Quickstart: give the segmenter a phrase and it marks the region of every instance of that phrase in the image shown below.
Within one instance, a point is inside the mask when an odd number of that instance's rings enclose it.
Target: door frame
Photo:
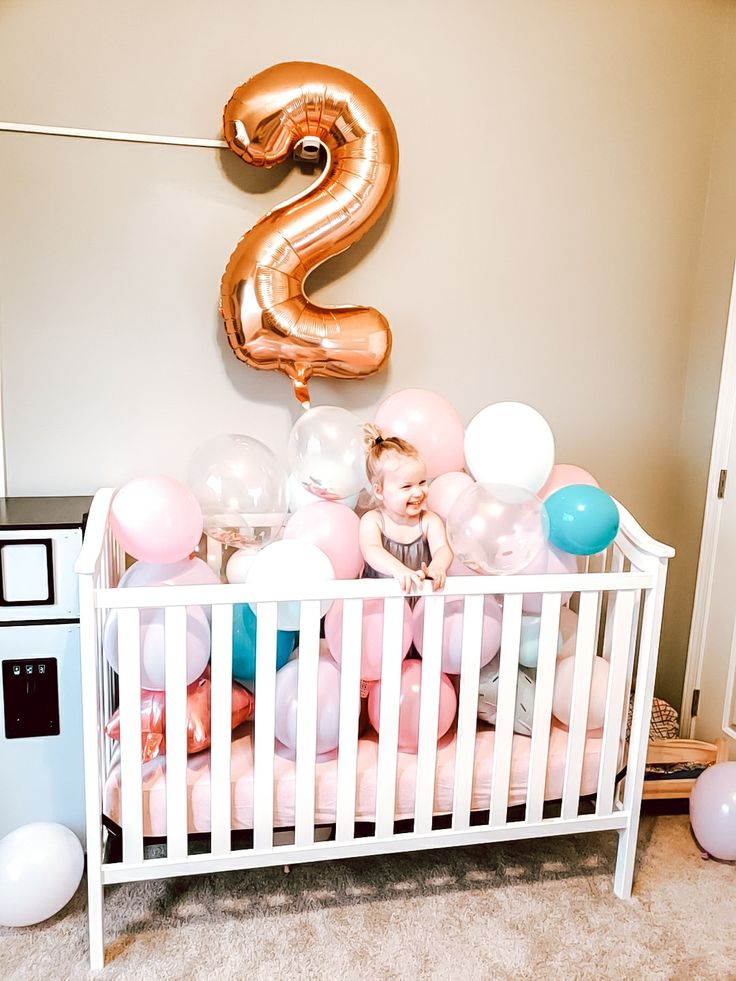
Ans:
[[[700,688],[709,620],[718,541],[724,501],[718,494],[721,471],[727,469],[736,416],[736,269],[735,265],[730,298],[709,471],[697,574],[681,709],[681,736],[692,739],[696,720],[691,713],[693,692]],[[732,648],[722,722],[723,732],[736,739],[736,729],[730,725],[726,706],[730,706],[736,666]],[[736,472],[726,478],[736,483]]]

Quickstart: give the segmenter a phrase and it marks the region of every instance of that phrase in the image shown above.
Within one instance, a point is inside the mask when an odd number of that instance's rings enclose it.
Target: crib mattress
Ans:
[[[250,724],[234,732],[231,760],[232,830],[251,829],[253,825],[253,747],[252,728]],[[187,757],[188,826],[190,833],[210,831],[210,751],[206,751]],[[143,831],[146,836],[166,835],[166,758],[160,757],[142,765],[143,783]],[[357,758],[356,821],[373,822],[375,813],[378,739],[374,733],[360,738]],[[274,757],[274,826],[286,828],[295,825],[295,763],[277,752]],[[477,731],[471,809],[481,811],[489,808],[495,732],[491,729]],[[439,743],[436,761],[434,811],[437,815],[452,813],[456,746],[455,734],[449,734]],[[336,821],[337,759],[317,763],[315,767],[315,824],[330,824]],[[553,725],[550,735],[545,792],[545,800],[556,800],[562,795],[568,732]],[[397,759],[396,820],[414,817],[417,758],[414,754],[399,753]],[[525,803],[531,737],[514,735],[508,804],[512,806]],[[594,793],[597,788],[601,741],[599,733],[589,734],[586,743],[581,788],[581,795]],[[114,761],[105,784],[104,813],[116,824],[121,824],[121,776],[119,763]]]

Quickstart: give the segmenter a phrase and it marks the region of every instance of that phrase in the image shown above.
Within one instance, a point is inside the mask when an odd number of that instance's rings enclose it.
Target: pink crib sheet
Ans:
[[[231,757],[232,829],[251,829],[253,820],[253,750],[252,727],[249,723],[234,732]],[[210,832],[210,751],[205,751],[188,757],[187,778],[188,802],[188,832]],[[166,835],[166,758],[159,757],[143,765],[143,823],[145,836]],[[374,820],[375,808],[378,740],[376,734],[360,737],[358,749],[355,820],[370,822]],[[277,753],[274,757],[274,827],[293,827],[295,822],[295,763]],[[477,731],[476,739],[471,810],[488,810],[490,801],[490,789],[495,733],[491,728]],[[437,753],[434,806],[434,814],[452,813],[456,743],[454,732],[440,742]],[[336,820],[337,759],[315,764],[315,824],[331,824]],[[545,794],[547,800],[560,799],[562,793],[568,732],[553,725],[550,736]],[[417,757],[399,752],[397,766],[396,819],[412,818],[414,814]],[[531,737],[514,735],[509,793],[509,806],[525,803]],[[601,748],[600,730],[587,736],[580,794],[585,795],[596,792]],[[114,761],[105,784],[104,813],[117,824],[121,823],[121,778],[119,762]]]

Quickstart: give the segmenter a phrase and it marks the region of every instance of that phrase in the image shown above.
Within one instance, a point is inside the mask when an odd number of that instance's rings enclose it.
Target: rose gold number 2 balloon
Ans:
[[[312,270],[327,259],[347,249],[374,224],[392,197],[398,169],[398,143],[393,123],[384,105],[367,85],[343,71],[323,65],[294,62],[272,66],[237,88],[224,110],[224,135],[231,149],[251,165],[269,167],[286,160],[299,144],[316,156],[320,145],[326,150],[327,163],[320,177],[305,191],[265,215],[242,237],[226,268],[221,285],[221,310],[231,348],[239,359],[256,368],[283,371],[292,381],[296,398],[309,406],[308,380],[312,375],[359,379],[380,370],[387,361],[391,348],[391,332],[386,318],[374,308],[357,306],[319,307],[304,294],[304,281]]]

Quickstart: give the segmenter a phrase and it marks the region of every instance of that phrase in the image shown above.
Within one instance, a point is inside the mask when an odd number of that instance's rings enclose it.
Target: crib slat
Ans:
[[[561,816],[564,820],[578,815],[580,790],[585,749],[587,720],[593,663],[596,647],[595,627],[597,622],[598,591],[581,593],[572,690],[572,701],[568,735]]]
[[[275,694],[277,611],[278,604],[274,602],[257,603],[256,678],[256,692],[254,734],[253,824],[254,836],[254,849],[267,849],[273,846],[273,801]]]
[[[123,854],[124,862],[143,862],[143,835],[140,694],[140,626],[139,611],[135,608],[118,611],[119,692],[120,698],[120,734]]]
[[[229,854],[231,846],[231,747],[232,743],[230,709],[232,701],[232,635],[233,607],[229,605],[214,605],[212,609],[211,703],[210,789],[211,793],[211,850],[213,854]]]
[[[343,606],[342,649],[341,668],[339,738],[336,816],[336,841],[348,841],[354,839],[355,827],[355,817],[359,720],[361,703],[360,688],[363,600],[345,600]]]
[[[415,833],[424,833],[431,830],[434,805],[434,794],[439,708],[441,665],[444,613],[444,596],[425,596],[420,702],[415,804]]]
[[[483,622],[484,596],[477,595],[465,597],[463,619],[462,652],[456,747],[455,777],[452,824],[453,830],[465,830],[470,826],[477,718],[480,662]]]
[[[596,807],[596,814],[612,814],[615,775],[620,748],[621,730],[621,719],[626,713],[626,686],[628,663],[628,654],[634,610],[635,593],[631,591],[617,592],[613,621],[611,657],[603,734]]]
[[[393,833],[395,810],[400,687],[402,662],[401,651],[405,602],[403,598],[394,597],[384,600],[383,652],[380,700],[379,739],[377,769],[376,804],[376,837],[387,837]]]
[[[541,613],[538,662],[536,672],[536,687],[527,785],[526,822],[533,823],[541,821],[543,812],[549,747],[550,727],[559,632],[561,593],[549,593],[543,595]]]
[[[301,602],[298,668],[297,747],[295,791],[295,844],[300,847],[314,843],[315,773],[317,734],[317,709],[319,646],[320,602],[312,600]]]
[[[508,804],[516,693],[518,678],[518,659],[520,639],[523,594],[507,594],[504,599],[499,680],[491,789],[490,822],[492,826],[505,824]]]
[[[186,607],[167,607],[165,611],[165,672],[166,694],[166,796],[167,858],[178,860],[187,856],[187,817],[189,812],[187,797],[187,727],[186,718],[187,700],[186,653],[187,631]]]

